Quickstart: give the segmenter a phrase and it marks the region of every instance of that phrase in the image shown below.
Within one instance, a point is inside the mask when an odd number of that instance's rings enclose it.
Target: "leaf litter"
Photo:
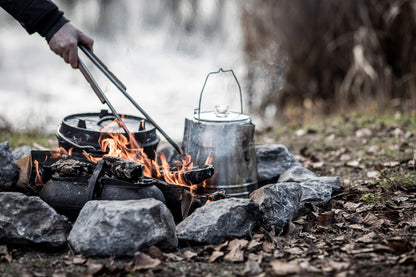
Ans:
[[[113,257],[101,258],[86,258],[71,252],[47,253],[8,248],[4,245],[0,246],[0,262],[9,266],[0,269],[2,274],[16,271],[24,273],[28,276],[52,275],[59,276],[124,276],[132,275],[153,276],[271,276],[303,275],[314,276],[328,275],[345,276],[370,275],[385,276],[414,276],[416,269],[416,168],[408,165],[415,164],[416,136],[403,131],[404,127],[373,123],[356,128],[360,124],[350,119],[345,121],[341,134],[337,124],[326,124],[327,128],[317,132],[305,132],[301,136],[291,133],[281,134],[276,141],[288,147],[303,164],[320,176],[340,176],[343,180],[343,191],[335,195],[325,207],[306,205],[306,213],[296,218],[281,232],[269,229],[260,228],[247,238],[230,238],[217,245],[191,246],[167,254],[154,246],[143,252],[139,252],[132,258]],[[261,136],[267,137],[266,141],[271,141],[267,133],[257,137],[261,144]]]

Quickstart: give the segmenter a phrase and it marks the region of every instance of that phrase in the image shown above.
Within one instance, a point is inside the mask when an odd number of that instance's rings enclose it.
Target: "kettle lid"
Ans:
[[[229,106],[227,105],[216,105],[215,107],[215,111],[207,111],[198,113],[198,109],[197,108],[194,114],[194,119],[199,121],[208,122],[227,122],[231,123],[236,122],[241,122],[250,123],[251,121],[250,117],[247,115],[237,112],[229,111]]]

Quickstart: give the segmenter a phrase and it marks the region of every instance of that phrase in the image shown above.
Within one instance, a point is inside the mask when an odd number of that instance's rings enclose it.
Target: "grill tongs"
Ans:
[[[77,45],[93,63],[96,66],[101,70],[104,74],[123,94],[146,118],[166,139],[175,149],[182,157],[183,155],[182,149],[166,134],[166,133],[138,104],[126,91],[126,87],[105,65],[98,57],[82,44]],[[84,63],[82,61],[78,56],[79,68],[82,73],[91,86],[94,91],[102,103],[107,105],[113,114],[117,119],[120,125],[126,133],[127,136],[133,138],[133,142],[139,147],[138,143],[134,139],[127,127],[120,116],[115,109],[101,89]]]

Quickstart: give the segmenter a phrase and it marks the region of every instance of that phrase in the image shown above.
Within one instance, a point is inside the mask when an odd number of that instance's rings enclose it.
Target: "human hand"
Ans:
[[[82,32],[76,28],[70,23],[68,22],[61,27],[53,36],[49,41],[49,45],[50,49],[65,60],[65,62],[70,64],[74,69],[78,67],[78,43],[85,45],[88,49],[92,50],[93,44],[93,40]]]

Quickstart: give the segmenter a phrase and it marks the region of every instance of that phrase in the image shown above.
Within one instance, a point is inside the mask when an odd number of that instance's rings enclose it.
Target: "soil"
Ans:
[[[319,276],[416,276],[416,174],[415,167],[416,125],[414,119],[397,116],[392,120],[384,121],[379,118],[346,118],[332,119],[302,128],[266,132],[257,135],[257,143],[279,143],[287,146],[300,162],[320,176],[341,176],[344,188],[334,194],[330,202],[324,207],[309,206],[306,214],[293,220],[282,233],[261,228],[247,238],[230,239],[219,245],[195,246],[182,245],[175,253],[163,253],[152,247],[147,254],[140,253],[133,257],[86,258],[76,254],[69,247],[58,250],[34,249],[0,245],[0,273],[4,276],[282,276],[286,275]]]

